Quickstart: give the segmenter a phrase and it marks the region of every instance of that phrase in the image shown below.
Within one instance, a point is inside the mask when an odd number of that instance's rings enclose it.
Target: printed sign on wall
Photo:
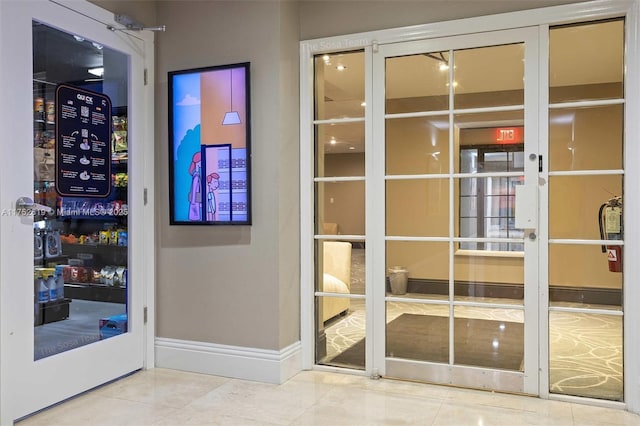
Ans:
[[[67,85],[61,83],[56,90],[56,191],[62,196],[106,198],[111,192],[111,101],[108,96]]]

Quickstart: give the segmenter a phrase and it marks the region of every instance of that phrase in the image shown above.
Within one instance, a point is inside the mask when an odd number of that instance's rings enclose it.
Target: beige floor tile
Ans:
[[[429,425],[435,417],[440,406],[440,401],[416,397],[409,395],[394,394],[366,389],[357,389],[350,387],[336,387],[313,406],[296,419],[293,424],[298,425],[380,425],[413,424]]]
[[[152,370],[141,371],[97,390],[98,395],[156,405],[164,405],[176,408],[181,408],[218,387],[229,381],[230,379],[209,375],[163,369],[150,369]]]

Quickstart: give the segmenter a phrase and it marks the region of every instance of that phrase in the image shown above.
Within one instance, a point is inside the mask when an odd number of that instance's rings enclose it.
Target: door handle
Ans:
[[[41,215],[52,214],[54,213],[54,210],[48,206],[36,203],[31,198],[27,197],[19,197],[16,201],[16,209],[17,215],[22,216],[31,216],[37,214]]]

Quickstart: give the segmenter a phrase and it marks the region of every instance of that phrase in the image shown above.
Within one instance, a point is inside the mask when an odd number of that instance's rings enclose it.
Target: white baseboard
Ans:
[[[302,370],[301,353],[301,343],[297,342],[279,351],[223,345],[166,338],[155,338],[155,363],[156,367],[187,371],[262,382],[281,384]]]

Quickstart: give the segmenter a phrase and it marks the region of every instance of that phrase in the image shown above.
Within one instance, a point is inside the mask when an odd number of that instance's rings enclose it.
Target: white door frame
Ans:
[[[0,303],[0,424],[12,424],[13,420],[140,368],[149,368],[154,366],[154,298],[155,264],[154,187],[153,32],[108,31],[106,25],[121,28],[114,20],[114,14],[85,1],[53,0],[0,2],[0,77],[2,81],[2,95],[6,102],[0,103],[0,122],[3,128],[11,130],[12,137],[2,139],[3,157],[11,153],[10,143],[26,143],[30,148],[33,134],[32,99],[32,53],[31,21],[36,19],[63,30],[80,33],[89,38],[123,50],[132,50],[140,54],[132,59],[130,68],[129,113],[133,124],[130,129],[132,143],[130,151],[130,229],[136,229],[139,241],[130,241],[130,273],[129,277],[130,287],[130,333],[33,362],[33,316],[31,273],[33,262],[28,253],[33,252],[31,238],[14,238],[26,235],[25,229],[31,230],[30,220],[10,215],[0,215]],[[29,162],[4,161],[0,176],[0,198],[4,212],[14,208],[17,197],[32,194],[32,154]],[[56,380],[47,394],[32,386],[39,381],[27,376],[36,373]],[[141,355],[140,359],[130,360],[129,347]],[[92,374],[77,374],[77,367],[84,368]],[[113,361],[101,364],[108,352]],[[149,84],[142,84],[146,68]],[[147,323],[143,318],[143,306],[147,307]],[[30,283],[26,288],[19,283]]]
[[[303,41],[300,45],[300,109],[301,249],[301,332],[303,369],[326,368],[314,365],[315,340],[314,313],[314,196],[313,173],[314,156],[313,111],[313,56],[318,54],[365,49],[365,64],[371,66],[371,51],[384,44],[515,28],[540,26],[540,32],[544,33],[545,26],[626,16],[625,145],[625,194],[639,193],[640,187],[640,168],[633,164],[640,155],[640,122],[637,118],[640,113],[640,68],[638,51],[640,44],[638,39],[640,7],[638,0],[599,0],[595,1],[414,26]],[[624,363],[625,405],[629,411],[640,413],[640,366],[636,362],[640,357],[640,334],[637,326],[640,322],[640,310],[634,308],[634,301],[640,300],[640,286],[632,286],[632,277],[640,277],[640,262],[626,262],[624,266]],[[553,398],[548,392],[548,292],[546,286],[539,289],[540,362],[540,397]],[[635,259],[640,253],[640,225],[628,220],[625,224],[625,255]],[[376,154],[372,151],[371,102],[373,89],[369,75],[365,91],[367,106],[365,114],[367,168]],[[373,274],[370,260],[367,264],[367,322],[371,324],[373,302],[371,278]],[[625,217],[640,217],[640,197],[625,197]],[[376,376],[376,365],[380,365],[380,359],[370,360],[371,352],[367,349],[367,362],[364,374]],[[542,122],[547,115],[546,105],[541,98],[539,114]],[[539,272],[541,279],[547,271],[542,267]],[[367,252],[367,259],[374,259],[374,253]],[[373,225],[367,223],[368,238]],[[542,35],[539,42],[544,43],[546,35]],[[540,48],[543,52],[549,49],[541,44]],[[367,329],[367,341],[371,336],[371,331]],[[370,194],[367,188],[367,201]],[[547,226],[543,221],[540,226]]]

